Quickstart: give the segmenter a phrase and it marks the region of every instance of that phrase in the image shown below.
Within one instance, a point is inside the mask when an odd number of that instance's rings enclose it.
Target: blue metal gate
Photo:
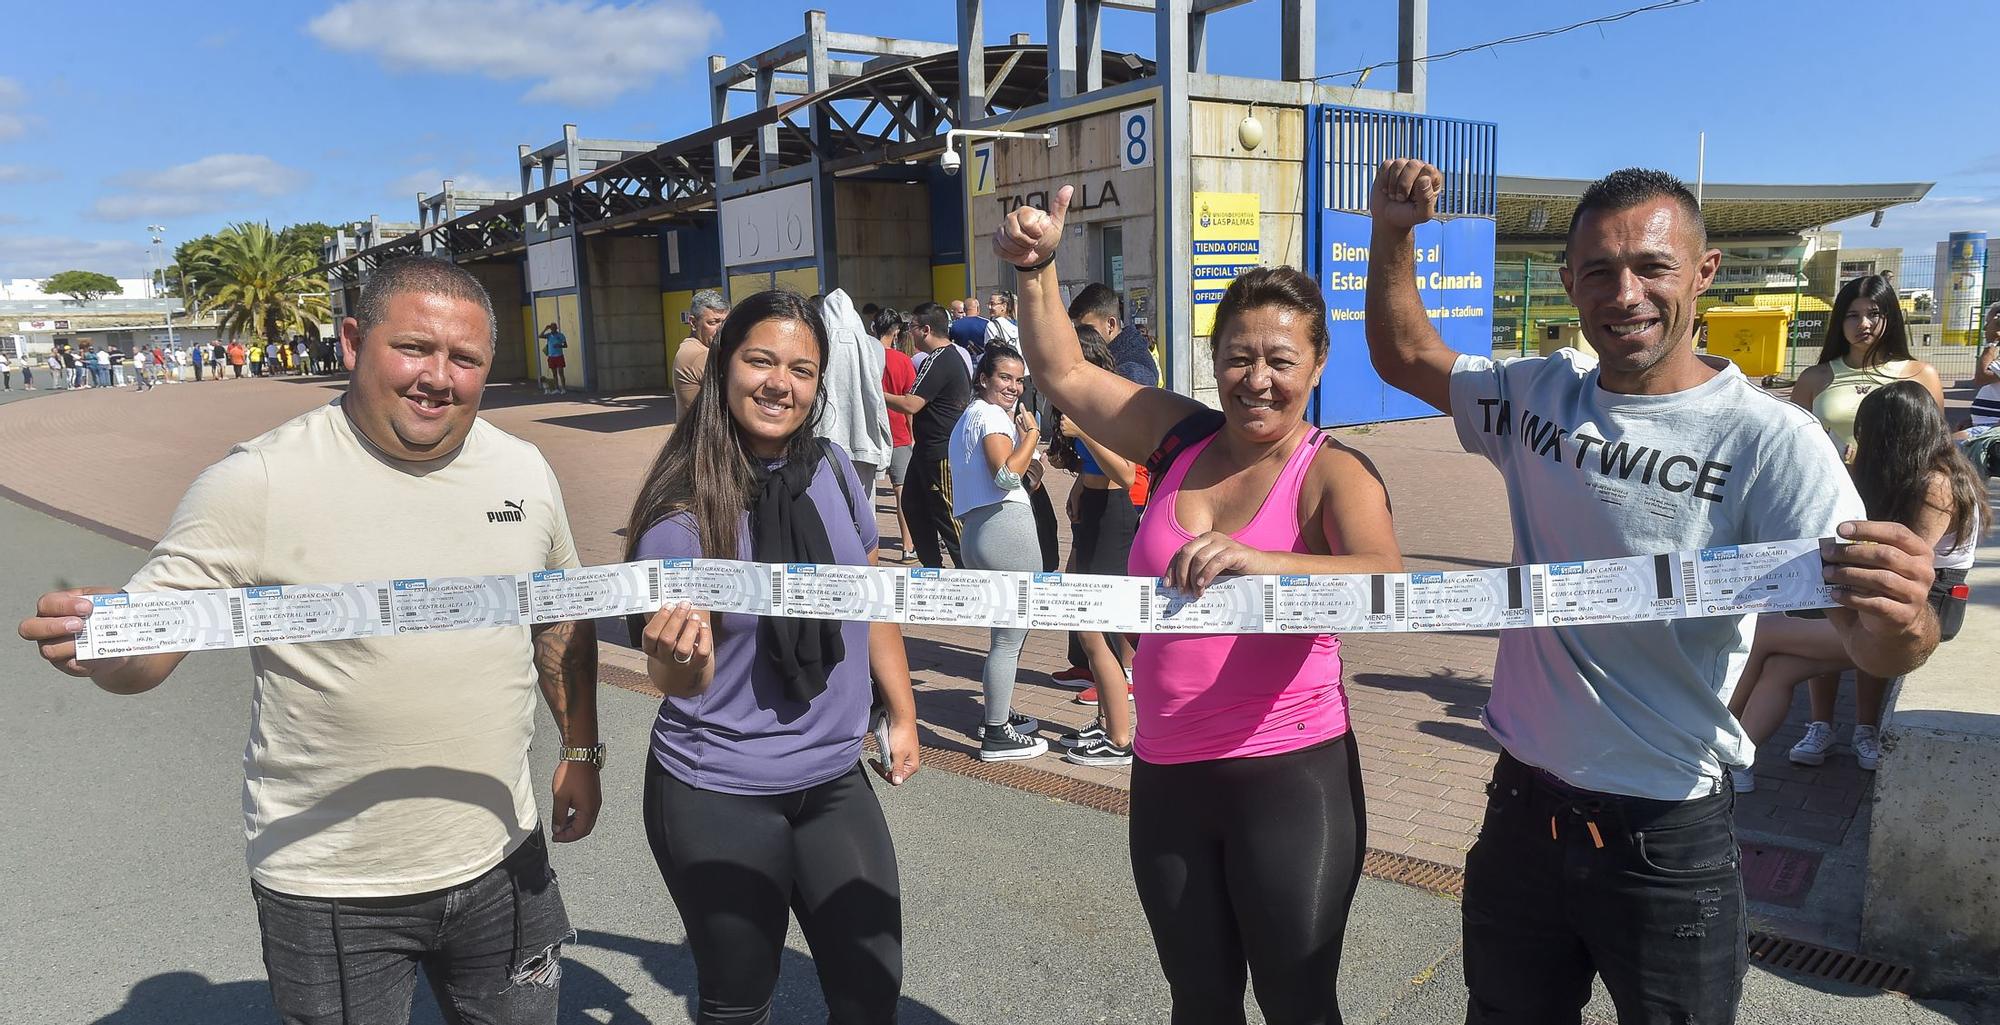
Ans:
[[[1437,415],[1427,404],[1382,382],[1368,359],[1362,319],[1370,228],[1366,210],[1377,167],[1385,160],[1404,157],[1424,158],[1444,172],[1444,186],[1437,205],[1442,218],[1417,229],[1419,289],[1445,342],[1461,352],[1491,354],[1496,189],[1496,124],[1384,111],[1320,105],[1308,109],[1304,249],[1309,271],[1320,282],[1329,307],[1331,348],[1311,413],[1321,426],[1340,426]]]

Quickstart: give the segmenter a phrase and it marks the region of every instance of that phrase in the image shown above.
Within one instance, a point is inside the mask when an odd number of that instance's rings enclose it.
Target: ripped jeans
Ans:
[[[1734,1022],[1747,962],[1747,921],[1733,821],[1733,792],[1726,785],[1712,795],[1681,801],[1648,800],[1574,789],[1502,752],[1493,774],[1485,817],[1477,842],[1467,854],[1463,908],[1464,963],[1469,995],[1467,1021],[1473,1025],[1575,1025],[1590,996],[1592,975],[1602,976],[1623,1025],[1729,1025]]]
[[[573,936],[542,833],[538,830],[489,872],[451,889],[409,896],[332,899],[284,895],[252,883],[262,933],[264,958],[276,1008],[286,1025],[404,1025],[410,1020],[416,970],[422,966],[446,1022],[503,1025],[553,1025],[557,1018],[561,944]]]

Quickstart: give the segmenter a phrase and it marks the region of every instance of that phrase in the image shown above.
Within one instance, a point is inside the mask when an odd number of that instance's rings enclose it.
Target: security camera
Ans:
[[[946,149],[941,155],[939,161],[940,166],[945,174],[953,176],[958,174],[962,164],[962,159],[954,149]]]

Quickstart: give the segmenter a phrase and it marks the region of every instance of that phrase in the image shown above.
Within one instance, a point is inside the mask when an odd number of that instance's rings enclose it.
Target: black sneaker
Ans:
[[[1131,764],[1133,756],[1131,748],[1116,746],[1106,737],[1101,737],[1086,745],[1074,747],[1064,753],[1063,758],[1070,763],[1087,766],[1123,766]]]
[[[1108,734],[1101,721],[1094,721],[1084,727],[1066,732],[1059,737],[1057,743],[1067,748],[1074,748],[1088,745],[1099,740],[1108,740]]]
[[[1019,713],[1010,713],[1008,725],[1012,726],[1016,732],[1024,736],[1030,736],[1038,732],[1041,724],[1038,719]],[[974,740],[984,740],[988,727],[982,724],[975,728],[974,735]]]
[[[1037,737],[1024,736],[1009,723],[989,728],[984,731],[978,758],[983,761],[1015,760],[1033,758],[1048,751],[1047,742]]]

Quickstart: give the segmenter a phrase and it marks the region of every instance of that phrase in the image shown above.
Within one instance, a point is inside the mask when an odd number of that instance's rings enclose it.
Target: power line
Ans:
[[[1620,21],[1641,14],[1696,5],[1702,0],[1661,0],[1648,5],[1559,27],[1521,34],[1462,47],[1441,53],[1425,55],[1414,59],[1414,63],[1428,63],[1482,50],[1551,37],[1587,27]],[[1390,60],[1360,68],[1313,77],[1315,81],[1351,75],[1364,75],[1375,70],[1400,64],[1401,60]]]

